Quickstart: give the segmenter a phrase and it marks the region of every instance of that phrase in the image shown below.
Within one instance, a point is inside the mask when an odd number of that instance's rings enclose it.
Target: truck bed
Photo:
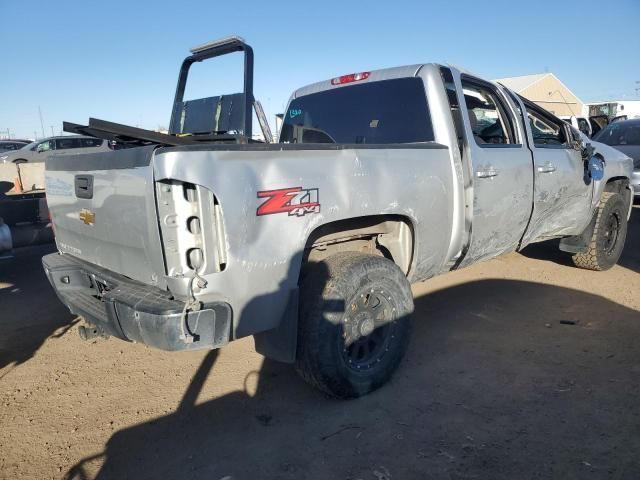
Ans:
[[[200,209],[221,209],[214,219],[203,218],[202,224],[210,238],[205,257],[209,262],[201,272],[208,286],[196,294],[203,302],[223,301],[231,305],[235,317],[233,338],[276,327],[296,285],[304,249],[312,232],[321,225],[360,216],[393,215],[406,220],[421,241],[416,247],[422,252],[410,266],[409,276],[424,278],[438,273],[446,262],[453,229],[453,183],[457,181],[448,148],[436,142],[397,145],[293,144],[259,144],[229,145],[203,144],[173,147],[143,147],[89,155],[52,157],[47,166],[47,188],[59,250],[63,253],[160,289],[168,289],[178,298],[187,298],[190,275],[182,257],[175,260],[174,250],[191,241],[191,235],[169,224],[173,218],[162,210],[170,207],[186,212],[197,203]],[[318,201],[312,211],[260,213],[259,209],[273,193],[284,189],[314,192]],[[79,198],[74,188],[75,179],[89,176],[93,179],[93,198]],[[186,189],[192,187],[198,196],[197,202],[189,204],[182,195],[164,198],[166,188],[174,195],[177,187]],[[418,198],[422,204],[419,210],[414,207]]]

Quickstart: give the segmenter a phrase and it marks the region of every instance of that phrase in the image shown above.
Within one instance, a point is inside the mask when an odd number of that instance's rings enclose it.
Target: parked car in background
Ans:
[[[26,141],[16,140],[0,140],[0,152],[11,151],[17,150],[25,146],[30,142]]]
[[[634,164],[634,168],[630,182],[636,198],[640,198],[640,119],[617,121],[608,125],[594,136],[594,140],[611,146],[621,151],[633,159]]]
[[[48,156],[54,152],[58,155],[70,153],[77,154],[95,152],[103,150],[108,151],[112,149],[109,141],[92,137],[82,136],[58,136],[56,137],[50,137],[28,144],[17,150],[2,152],[0,155],[0,162],[7,163],[44,162]]]

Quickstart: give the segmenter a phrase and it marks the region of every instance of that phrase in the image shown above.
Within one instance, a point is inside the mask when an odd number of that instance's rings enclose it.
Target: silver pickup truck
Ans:
[[[615,149],[588,140],[561,120],[502,86],[444,65],[422,64],[346,75],[295,90],[286,109],[278,144],[251,141],[252,51],[241,39],[233,38],[198,48],[183,62],[169,134],[164,135],[93,119],[87,125],[65,124],[67,130],[131,143],[134,148],[85,155],[50,157],[46,166],[46,187],[59,253],[43,257],[45,272],[62,302],[92,325],[84,333],[113,336],[167,350],[212,349],[253,334],[257,351],[271,358],[295,364],[305,380],[330,395],[343,398],[361,396],[383,385],[397,368],[409,341],[413,302],[410,284],[548,239],[561,238],[560,249],[570,253],[577,266],[601,271],[615,264],[623,249],[632,196],[628,186],[633,162]],[[182,101],[189,65],[231,51],[245,52],[245,91],[231,96]]]

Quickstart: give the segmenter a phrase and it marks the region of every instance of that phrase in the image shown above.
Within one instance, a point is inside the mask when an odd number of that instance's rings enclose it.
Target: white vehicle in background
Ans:
[[[592,133],[592,129],[590,123],[588,119],[583,117],[578,117],[571,115],[570,116],[566,115],[563,115],[558,117],[560,118],[581,132],[591,138]]]
[[[594,135],[611,123],[623,120],[640,118],[640,100],[612,100],[604,102],[595,102],[584,104],[582,114],[582,116],[588,119],[592,130],[592,135]]]
[[[584,104],[582,114],[583,117],[589,117],[593,116],[606,115],[611,119],[619,117],[627,117],[624,119],[629,119],[640,118],[640,100],[612,100],[610,101],[593,102]]]

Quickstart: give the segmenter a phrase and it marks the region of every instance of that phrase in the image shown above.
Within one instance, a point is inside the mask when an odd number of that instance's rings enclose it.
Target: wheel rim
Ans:
[[[373,368],[380,363],[387,353],[391,344],[395,338],[395,330],[396,310],[392,303],[389,295],[385,295],[383,290],[370,289],[365,293],[359,293],[347,307],[343,321],[342,350],[342,357],[347,367],[357,372],[365,372]]]
[[[618,214],[618,212],[611,212],[613,213],[609,216],[605,225],[604,238],[604,250],[607,255],[611,255],[614,251],[617,243],[620,232],[621,224]]]

